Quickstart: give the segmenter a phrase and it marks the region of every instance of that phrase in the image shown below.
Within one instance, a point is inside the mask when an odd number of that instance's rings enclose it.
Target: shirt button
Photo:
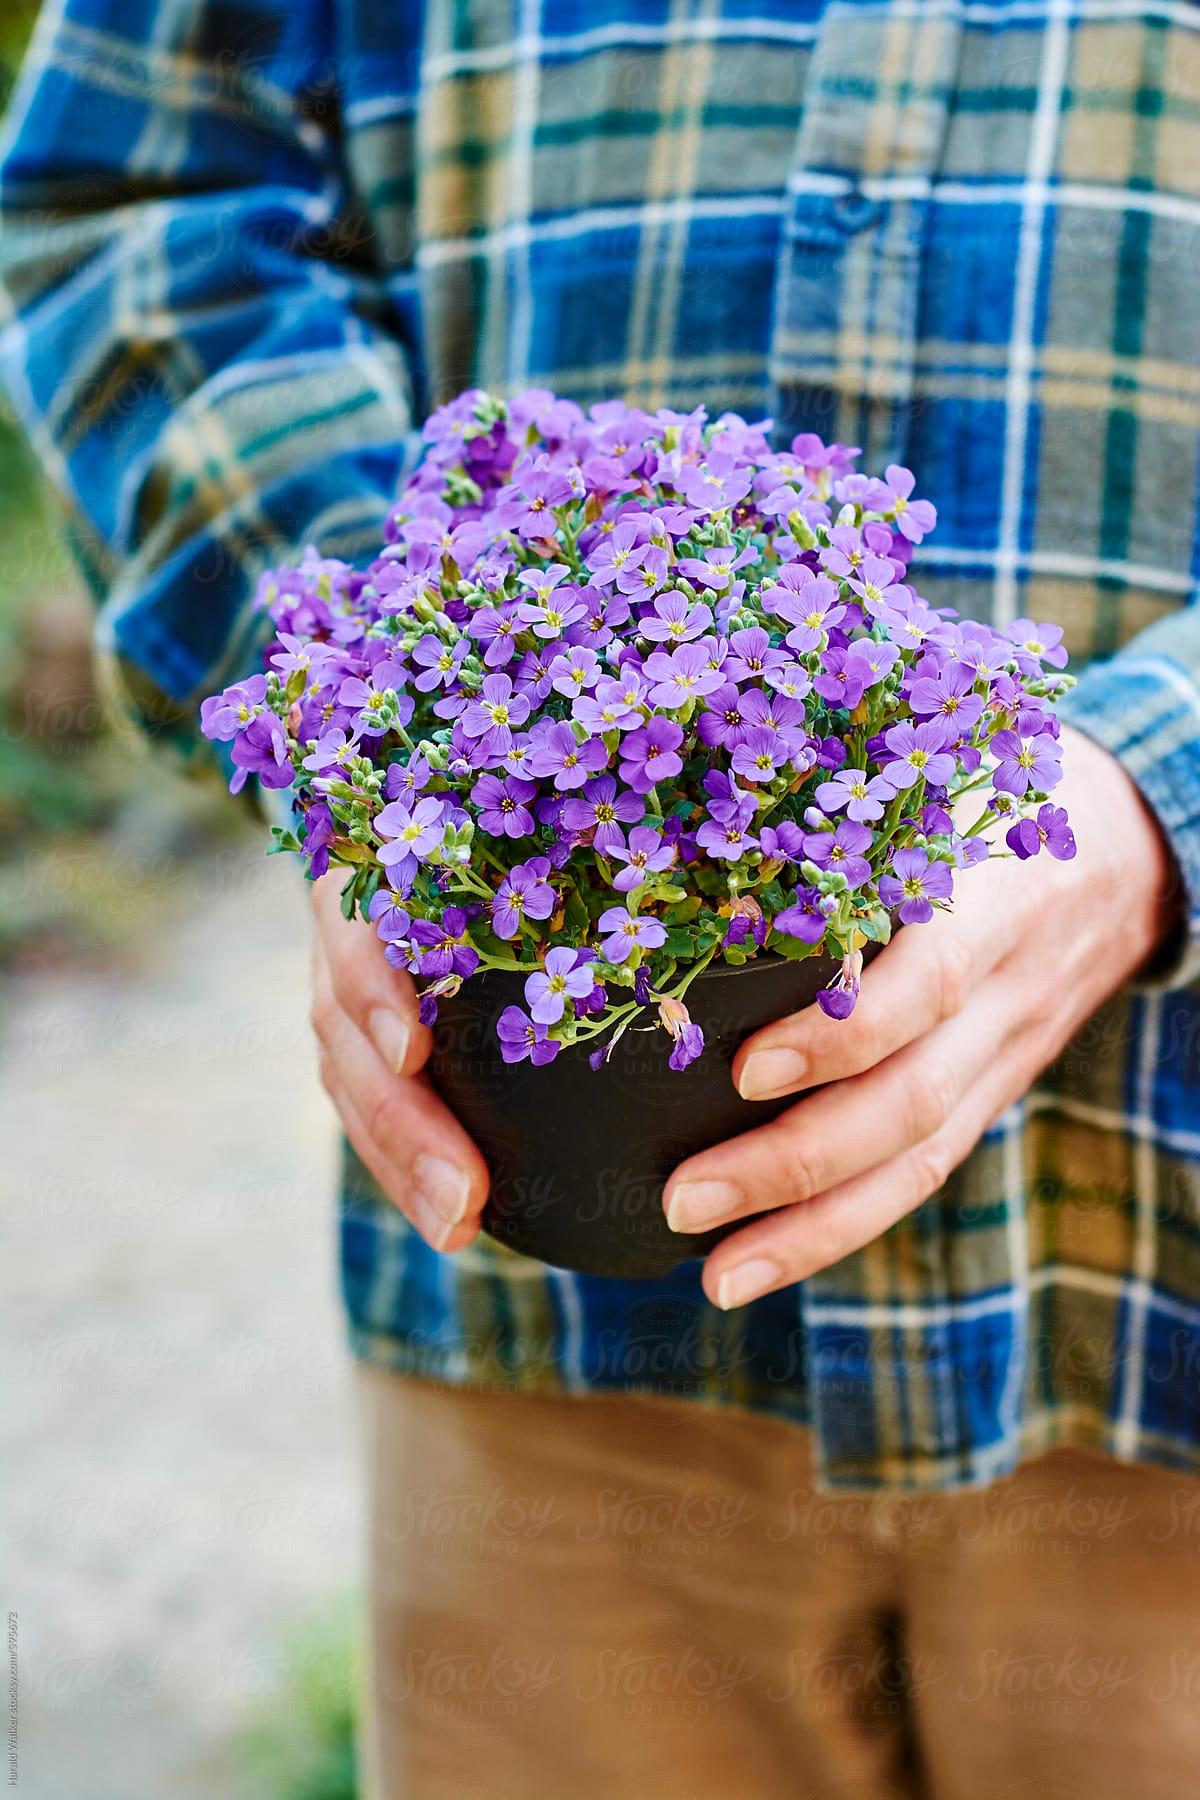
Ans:
[[[875,222],[881,212],[880,204],[866,195],[861,188],[855,186],[834,198],[831,209],[833,218],[841,229],[849,234],[863,230]]]

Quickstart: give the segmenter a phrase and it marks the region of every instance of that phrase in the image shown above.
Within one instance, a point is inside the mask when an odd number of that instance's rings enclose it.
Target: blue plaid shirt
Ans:
[[[451,1260],[425,1248],[350,1157],[343,1214],[344,1280],[356,1350],[386,1365],[452,1381],[575,1391],[632,1387],[766,1409],[810,1424],[826,1481],[937,1486],[989,1478],[1056,1440],[1200,1468],[1200,639],[1196,545],[1200,348],[1200,7],[1072,0],[952,5],[932,0],[448,0],[50,0],[13,104],[2,172],[5,379],[101,597],[99,647],[112,691],[148,731],[191,748],[198,698],[254,662],[260,634],[248,602],[256,571],[310,540],[348,557],[371,549],[424,411],[462,386],[543,383],[580,399],[736,409],[863,445],[865,467],[907,461],[939,508],[939,532],[921,554],[923,591],[972,615],[1061,619],[1082,679],[1070,713],[1126,763],[1170,836],[1187,886],[1188,932],[1181,959],[1156,988],[1118,993],[936,1197],[870,1247],[800,1286],[727,1316],[706,1304],[695,1264],[648,1287],[573,1277],[481,1244]]]

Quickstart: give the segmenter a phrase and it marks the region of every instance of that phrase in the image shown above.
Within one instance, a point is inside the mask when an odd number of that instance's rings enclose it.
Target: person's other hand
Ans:
[[[375,932],[360,920],[347,921],[339,910],[343,871],[333,870],[314,885],[312,897],[315,922],[312,1023],[318,1041],[321,1079],[338,1112],[352,1146],[386,1194],[430,1244],[441,1251],[459,1251],[476,1237],[488,1186],[486,1165],[472,1142],[420,1073],[430,1051],[430,1032],[419,1023],[416,994],[410,977],[388,965]]]
[[[868,1243],[937,1190],[1001,1113],[1024,1094],[1084,1021],[1151,958],[1173,921],[1174,866],[1156,823],[1119,763],[1091,740],[1064,729],[1064,779],[1052,798],[1068,810],[1079,850],[1074,860],[994,858],[957,881],[953,912],[902,930],[865,974],[856,1010],[848,1021],[831,1021],[815,1006],[759,1031],[740,1048],[732,1074],[746,1099],[765,1099],[833,1082],[768,1124],[691,1159],[674,1172],[663,1198],[674,1229],[705,1230],[761,1211],[769,1214],[718,1244],[705,1263],[704,1288],[717,1305],[733,1307],[811,1275]]]

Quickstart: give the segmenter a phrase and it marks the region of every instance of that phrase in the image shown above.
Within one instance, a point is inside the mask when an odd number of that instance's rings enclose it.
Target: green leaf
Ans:
[[[693,932],[678,927],[668,930],[665,947],[668,954],[674,958],[692,960],[696,954],[696,940]]]
[[[882,911],[870,915],[866,918],[856,918],[854,922],[858,928],[868,939],[881,944],[888,944],[892,934],[892,923],[890,915]]]
[[[576,888],[572,887],[566,894],[564,910],[564,932],[572,942],[578,942],[587,932],[591,920],[586,903]]]
[[[768,948],[773,952],[789,960],[803,961],[813,953],[813,948],[800,940],[783,933],[773,931],[768,938]]]

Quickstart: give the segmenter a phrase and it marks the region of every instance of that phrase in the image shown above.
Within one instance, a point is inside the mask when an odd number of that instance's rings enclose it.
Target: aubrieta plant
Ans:
[[[533,389],[508,402],[471,390],[437,411],[425,425],[425,455],[389,516],[384,550],[365,572],[316,553],[264,577],[258,596],[277,628],[261,672],[203,704],[206,735],[231,742],[235,791],[253,774],[266,788],[293,788],[294,829],[274,828],[278,848],[302,852],[315,879],[333,862],[349,870],[342,908],[373,920],[389,961],[418,978],[424,1020],[465,981],[491,969],[524,974],[524,1006],[509,1005],[498,1022],[503,1058],[546,1063],[568,1045],[586,1045],[597,1068],[631,1024],[662,1025],[676,1070],[702,1053],[703,1035],[684,1002],[690,985],[716,958],[737,965],[757,955],[836,958],[818,1003],[837,1019],[854,1008],[864,945],[949,906],[956,874],[987,857],[989,827],[1020,857],[1075,854],[1066,814],[1047,799],[1061,776],[1054,698],[1069,685],[1059,629],[1022,619],[1003,632],[927,604],[907,580],[910,554],[936,522],[905,467],[873,480],[855,470],[856,450],[801,434],[783,454],[739,415],[640,411],[617,402],[581,407]],[[981,789],[969,826],[955,824],[954,802]]]

